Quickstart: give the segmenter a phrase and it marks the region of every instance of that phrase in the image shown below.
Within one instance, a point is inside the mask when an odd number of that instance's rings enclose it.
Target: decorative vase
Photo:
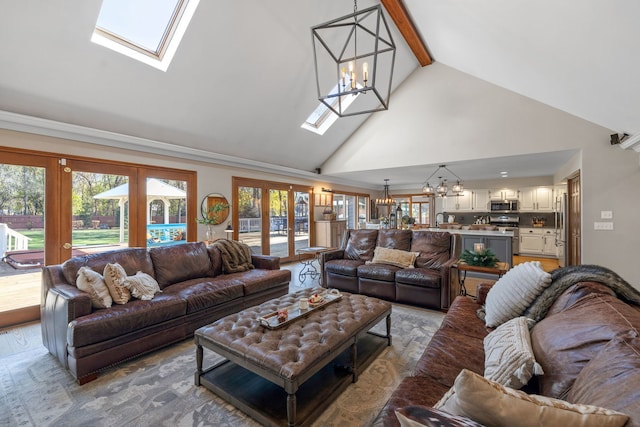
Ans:
[[[213,225],[207,225],[206,238],[206,240],[210,242],[215,240],[215,233]]]

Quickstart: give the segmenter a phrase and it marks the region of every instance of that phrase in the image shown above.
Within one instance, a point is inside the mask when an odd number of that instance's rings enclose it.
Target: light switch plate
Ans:
[[[614,223],[612,222],[594,222],[594,230],[613,230],[614,228]]]
[[[613,212],[611,211],[601,211],[601,219],[612,219],[613,217]]]

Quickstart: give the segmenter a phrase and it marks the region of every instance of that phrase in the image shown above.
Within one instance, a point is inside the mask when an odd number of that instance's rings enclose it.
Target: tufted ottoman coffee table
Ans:
[[[391,342],[390,327],[391,303],[363,295],[342,294],[342,298],[316,310],[305,317],[296,320],[279,329],[268,329],[260,324],[259,317],[297,303],[299,299],[326,290],[322,288],[301,290],[225,317],[196,331],[195,338],[197,361],[195,385],[202,385],[243,411],[262,424],[272,426],[309,424],[329,406],[350,383],[357,381],[358,376]],[[223,361],[203,370],[204,347],[224,357]],[[386,335],[369,330],[386,318]]]

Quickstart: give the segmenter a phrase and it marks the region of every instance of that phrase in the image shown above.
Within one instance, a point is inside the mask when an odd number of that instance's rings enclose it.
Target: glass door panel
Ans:
[[[101,252],[118,249],[129,245],[129,177],[125,175],[116,175],[84,171],[72,171],[71,237],[72,256],[77,256],[95,252]]]
[[[25,165],[0,164],[0,326],[36,319],[40,302],[41,270],[45,263],[45,168]],[[7,313],[6,320],[3,313]]]
[[[290,231],[288,214],[289,210],[289,190],[269,189],[269,254],[273,256],[278,256],[282,258],[286,258],[290,256],[289,243],[289,235]]]
[[[295,203],[294,208],[294,233],[295,247],[296,251],[301,248],[305,248],[310,246],[310,237],[309,233],[310,227],[310,211],[311,211],[309,202],[311,193],[307,192],[294,191],[294,198]]]
[[[238,239],[249,246],[253,254],[262,254],[262,206],[261,202],[262,198],[262,189],[257,187],[239,186],[237,192],[237,224],[234,228],[238,230]]]
[[[146,183],[147,205],[146,214],[147,212],[146,231],[147,247],[175,245],[185,243],[187,235],[187,224],[186,220],[187,210],[187,182],[182,180],[173,180],[153,178],[147,178]]]

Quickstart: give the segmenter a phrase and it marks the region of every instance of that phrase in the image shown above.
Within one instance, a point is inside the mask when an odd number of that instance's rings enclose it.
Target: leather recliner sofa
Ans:
[[[72,258],[60,265],[45,266],[43,270],[41,312],[43,343],[65,368],[82,384],[95,379],[100,370],[192,336],[196,329],[227,315],[288,293],[291,271],[280,270],[280,257],[253,255],[251,261],[255,268],[247,271],[228,274],[223,273],[221,252],[214,246],[206,246],[202,241],[177,245],[151,248],[130,248]],[[115,304],[106,309],[93,309],[89,294],[77,288],[76,279],[79,268],[86,266],[101,274],[108,263],[119,263],[129,276],[141,271],[156,279],[162,292],[157,294],[150,300],[133,299],[124,304]]]
[[[321,262],[323,286],[337,289],[352,293],[358,293],[398,302],[421,306],[434,309],[447,309],[455,296],[450,285],[450,267],[458,260],[461,244],[459,235],[446,232],[437,232],[425,230],[371,229],[349,229],[344,234],[340,249],[321,253]],[[376,247],[398,250],[417,253],[414,264],[409,268],[381,263],[372,263]]]

